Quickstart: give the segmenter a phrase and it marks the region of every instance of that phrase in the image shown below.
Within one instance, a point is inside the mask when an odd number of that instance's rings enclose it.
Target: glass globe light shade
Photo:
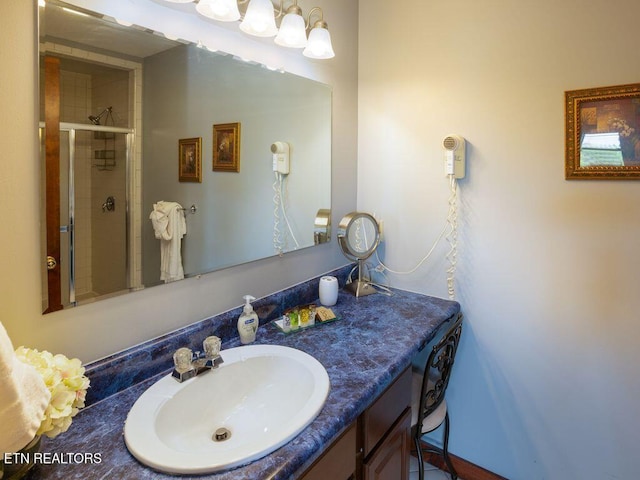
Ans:
[[[294,12],[289,12],[283,17],[278,34],[274,40],[276,44],[286,47],[297,48],[304,48],[307,44],[306,30],[304,20],[300,13]]]
[[[307,46],[303,51],[303,55],[309,58],[320,59],[326,59],[333,58],[335,54],[332,47],[330,34],[327,28],[326,23],[322,22],[317,22],[309,34]]]
[[[275,19],[273,5],[270,0],[250,0],[245,16],[240,25],[240,29],[244,32],[251,35],[262,37],[270,37],[276,35],[278,31],[275,23]]]
[[[238,9],[238,5],[236,0],[200,0],[196,7],[197,12],[204,16],[215,20],[228,22],[232,21],[236,21],[240,19],[240,13]]]

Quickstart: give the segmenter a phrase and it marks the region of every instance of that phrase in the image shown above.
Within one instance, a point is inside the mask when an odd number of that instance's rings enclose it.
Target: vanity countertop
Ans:
[[[226,480],[289,479],[301,474],[392,382],[410,364],[412,356],[427,342],[433,338],[439,326],[460,311],[459,303],[404,291],[394,290],[391,297],[380,294],[356,298],[348,292],[340,291],[337,305],[331,308],[340,317],[339,321],[287,335],[279,331],[273,321],[260,327],[257,343],[278,344],[293,347],[311,354],[324,365],[330,377],[331,389],[325,405],[316,419],[298,436],[274,452],[245,466],[216,474],[198,476],[199,479]],[[128,412],[137,398],[162,375],[167,375],[166,371],[94,404],[78,413],[68,432],[53,440],[45,439],[43,449],[49,455],[30,474],[29,479],[106,479],[131,480],[183,478],[156,472],[142,465],[129,454],[123,438],[123,427]],[[238,339],[223,344],[223,349],[238,346]]]

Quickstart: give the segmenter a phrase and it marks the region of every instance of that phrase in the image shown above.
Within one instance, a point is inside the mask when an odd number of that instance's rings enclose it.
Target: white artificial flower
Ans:
[[[69,359],[61,354],[53,355],[47,351],[40,352],[34,349],[28,349],[22,346],[15,350],[17,357],[23,362],[31,365],[39,372],[51,394],[51,399],[47,408],[44,413],[42,421],[36,435],[45,435],[52,438],[66,431],[71,424],[72,419],[85,404],[86,391],[90,383],[88,378],[84,375],[85,371],[79,359]]]

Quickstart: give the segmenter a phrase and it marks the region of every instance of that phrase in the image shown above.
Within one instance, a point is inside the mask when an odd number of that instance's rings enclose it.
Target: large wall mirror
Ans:
[[[316,81],[263,67],[186,42],[169,40],[163,35],[135,25],[125,26],[106,16],[54,0],[48,0],[40,11],[40,84],[43,211],[42,252],[48,263],[43,265],[43,312],[53,311],[312,246],[323,236],[314,231],[318,212],[331,209],[331,88]],[[284,173],[280,156],[283,144],[289,151],[289,173]]]

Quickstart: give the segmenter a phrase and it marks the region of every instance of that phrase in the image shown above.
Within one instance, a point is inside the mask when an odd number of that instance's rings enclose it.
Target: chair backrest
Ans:
[[[417,424],[422,426],[422,421],[434,411],[435,411],[444,399],[446,389],[448,385],[452,368],[459,342],[462,330],[463,315],[459,313],[453,324],[442,337],[433,347],[430,353],[425,367],[420,398],[420,404]]]

